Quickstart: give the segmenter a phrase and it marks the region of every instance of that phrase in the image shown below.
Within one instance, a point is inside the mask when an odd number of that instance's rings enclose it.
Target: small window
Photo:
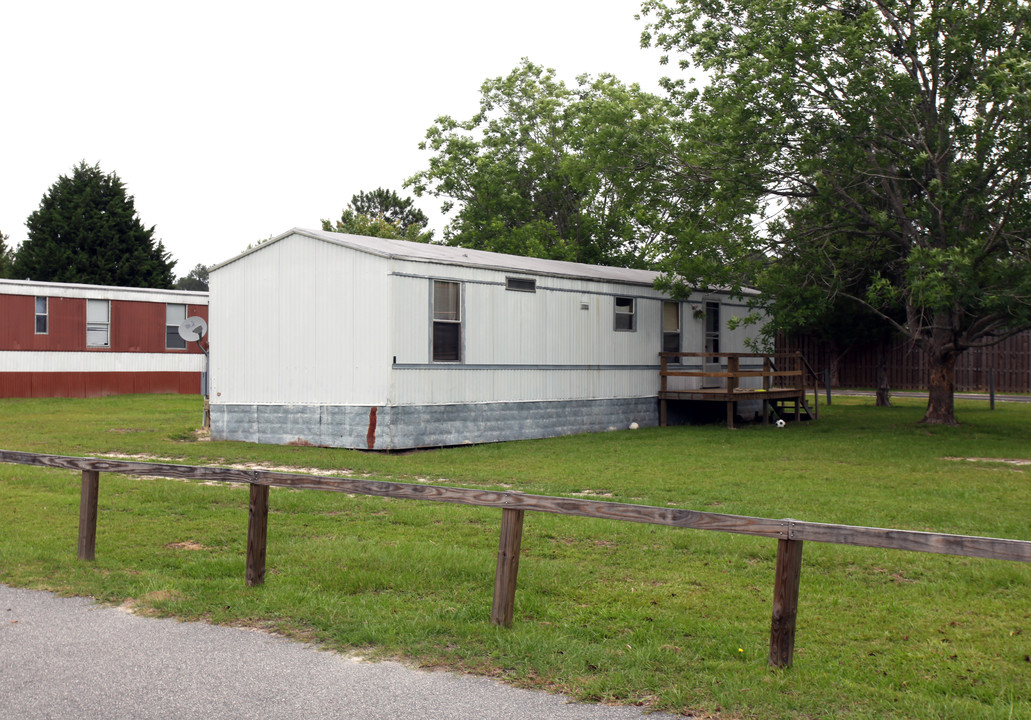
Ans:
[[[680,307],[679,303],[670,301],[663,302],[663,335],[662,340],[663,344],[662,349],[665,352],[681,352]],[[679,363],[681,358],[670,358],[668,362],[675,363]]]
[[[437,362],[461,362],[461,284],[457,282],[443,281],[433,281],[432,361]]]
[[[181,337],[178,332],[179,325],[186,319],[187,311],[187,306],[184,304],[166,304],[166,349],[186,349],[187,345],[186,340]]]
[[[615,330],[620,331],[636,331],[635,301],[634,298],[620,297],[615,297]]]
[[[87,300],[87,306],[86,343],[87,347],[110,347],[110,302],[106,300]]]
[[[35,334],[48,334],[48,297],[35,297]]]
[[[511,277],[506,277],[506,290],[534,293],[536,292],[536,279],[532,279]]]

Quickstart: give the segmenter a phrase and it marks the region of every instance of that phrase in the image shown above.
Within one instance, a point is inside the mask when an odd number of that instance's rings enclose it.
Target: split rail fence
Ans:
[[[245,583],[251,587],[264,583],[270,487],[321,490],[363,495],[444,502],[502,509],[491,623],[510,627],[513,617],[524,513],[531,511],[759,536],[778,540],[768,663],[776,667],[792,665],[804,541],[915,551],[1031,563],[1031,541],[842,525],[730,515],[671,508],[534,495],[508,491],[492,491],[345,478],[331,478],[279,472],[96,459],[0,450],[0,462],[81,471],[81,483],[78,558],[89,561],[95,559],[100,472],[249,484],[250,492]]]

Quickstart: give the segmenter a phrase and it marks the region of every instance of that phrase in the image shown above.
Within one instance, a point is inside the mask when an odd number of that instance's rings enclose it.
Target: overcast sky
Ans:
[[[445,113],[464,120],[475,112],[483,80],[511,72],[523,57],[553,69],[570,85],[578,74],[607,72],[656,92],[663,71],[655,51],[638,48],[643,23],[634,19],[641,0],[523,0],[503,3],[466,0],[352,2],[179,0],[175,2],[35,0],[5,3],[0,11],[3,115],[0,136],[0,228],[14,246],[26,238],[25,220],[60,175],[67,175],[80,160],[117,173],[135,199],[138,214],[177,260],[176,273],[183,276],[198,263],[211,265],[228,259],[256,241],[295,227],[318,228],[321,218],[337,218],[353,193],[382,186],[402,192],[402,181],[428,164],[429,155],[416,147],[436,117]],[[439,238],[442,226],[436,199],[417,199]]]

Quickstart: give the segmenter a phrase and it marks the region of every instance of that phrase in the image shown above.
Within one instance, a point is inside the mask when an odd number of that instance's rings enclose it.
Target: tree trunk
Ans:
[[[954,413],[954,382],[956,354],[953,350],[943,352],[928,352],[929,370],[928,384],[929,396],[927,409],[924,417],[921,422],[927,424],[958,425]]]
[[[878,407],[892,407],[890,399],[890,387],[888,365],[890,346],[886,345],[882,348],[882,353],[878,369],[878,384],[876,392],[876,400],[875,405]]]

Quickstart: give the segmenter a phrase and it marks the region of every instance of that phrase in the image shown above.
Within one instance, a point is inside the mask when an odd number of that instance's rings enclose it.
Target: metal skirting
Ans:
[[[211,404],[211,439],[254,442],[268,444],[302,444],[359,449],[396,450],[541,438],[628,428],[634,422],[640,427],[658,426],[658,400],[654,397],[586,400],[397,406],[359,406]]]

